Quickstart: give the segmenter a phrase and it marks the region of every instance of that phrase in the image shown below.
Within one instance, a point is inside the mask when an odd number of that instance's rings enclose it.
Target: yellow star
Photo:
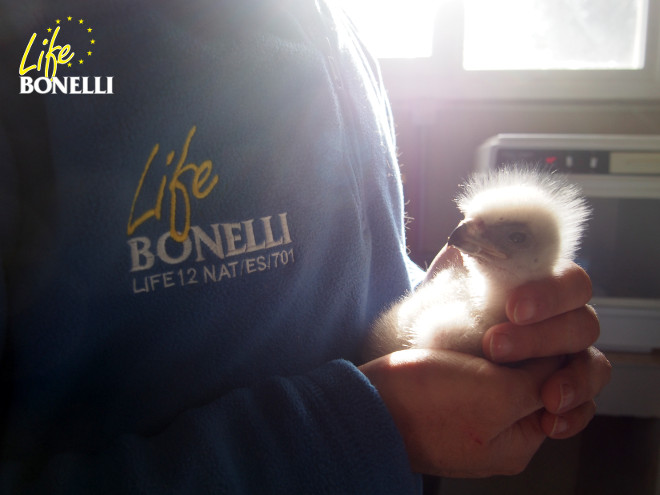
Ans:
[[[93,52],[89,51],[87,52],[88,56],[91,56],[93,54],[91,53]]]
[[[91,27],[86,30],[91,33],[92,32],[92,28]]]
[[[72,67],[72,63],[70,61],[67,65],[69,68]]]
[[[92,45],[95,44],[95,40],[93,39],[91,40],[90,41],[90,42]]]
[[[52,30],[51,28],[47,28],[47,30],[49,33],[53,31]]]
[[[71,21],[72,19],[71,15],[70,17],[69,15],[67,18],[68,21]]]
[[[80,19],[79,22],[79,24],[83,24],[84,20],[83,22],[83,19]]]
[[[79,64],[83,64],[84,62],[83,58],[82,60],[81,58],[79,61]]]
[[[57,19],[56,22],[58,24],[60,24],[60,19]]]

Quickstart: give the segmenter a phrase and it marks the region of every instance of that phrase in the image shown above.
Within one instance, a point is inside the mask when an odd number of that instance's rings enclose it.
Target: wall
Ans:
[[[429,263],[460,218],[452,199],[458,190],[458,184],[471,172],[477,147],[488,138],[499,133],[594,133],[617,134],[660,134],[660,102],[550,102],[500,101],[496,102],[474,101],[433,101],[393,100],[392,104],[396,126],[407,205],[407,214],[414,219],[409,223],[408,240],[412,258],[420,264]]]

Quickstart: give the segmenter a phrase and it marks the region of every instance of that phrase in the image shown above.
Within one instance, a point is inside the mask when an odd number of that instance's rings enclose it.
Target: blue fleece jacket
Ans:
[[[2,347],[2,439],[0,490],[4,493],[415,493],[421,480],[410,472],[403,443],[375,389],[353,364],[369,324],[380,311],[411,288],[403,232],[402,194],[389,109],[375,63],[368,57],[341,13],[319,0],[223,0],[70,2],[2,2],[2,128],[0,134],[0,276],[0,327]]]

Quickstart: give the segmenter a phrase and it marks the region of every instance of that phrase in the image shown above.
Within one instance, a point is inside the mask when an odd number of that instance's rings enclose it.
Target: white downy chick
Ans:
[[[367,343],[365,357],[369,359],[405,348],[438,348],[483,355],[481,342],[483,334],[490,326],[506,320],[505,309],[506,300],[512,289],[526,282],[544,278],[558,272],[575,254],[590,211],[578,188],[568,183],[563,176],[529,168],[514,167],[473,176],[465,185],[456,201],[464,217],[447,241],[462,252],[463,266],[453,266],[442,270],[435,277],[386,311],[376,322]]]

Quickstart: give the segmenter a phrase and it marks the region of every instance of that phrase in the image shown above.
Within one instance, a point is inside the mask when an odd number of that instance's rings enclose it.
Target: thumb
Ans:
[[[518,416],[510,418],[515,421],[522,418],[544,407],[541,394],[544,383],[563,366],[565,359],[562,355],[543,358],[531,359],[523,362],[510,364],[503,368],[509,375],[508,380],[510,384],[516,384],[514,390],[520,395],[510,402],[517,412]]]
[[[450,266],[462,266],[463,262],[461,252],[456,248],[447,244],[439,251],[426,272],[426,276],[423,282],[425,283],[431,280],[437,273]]]
[[[510,366],[512,373],[517,376],[518,381],[512,376],[509,382],[518,384],[510,390],[507,403],[510,408],[509,424],[497,432],[489,441],[491,457],[491,469],[500,474],[514,475],[522,472],[547,436],[542,426],[542,419],[544,415],[543,404],[541,400],[540,391],[542,384],[561,364],[561,358],[545,358]]]

